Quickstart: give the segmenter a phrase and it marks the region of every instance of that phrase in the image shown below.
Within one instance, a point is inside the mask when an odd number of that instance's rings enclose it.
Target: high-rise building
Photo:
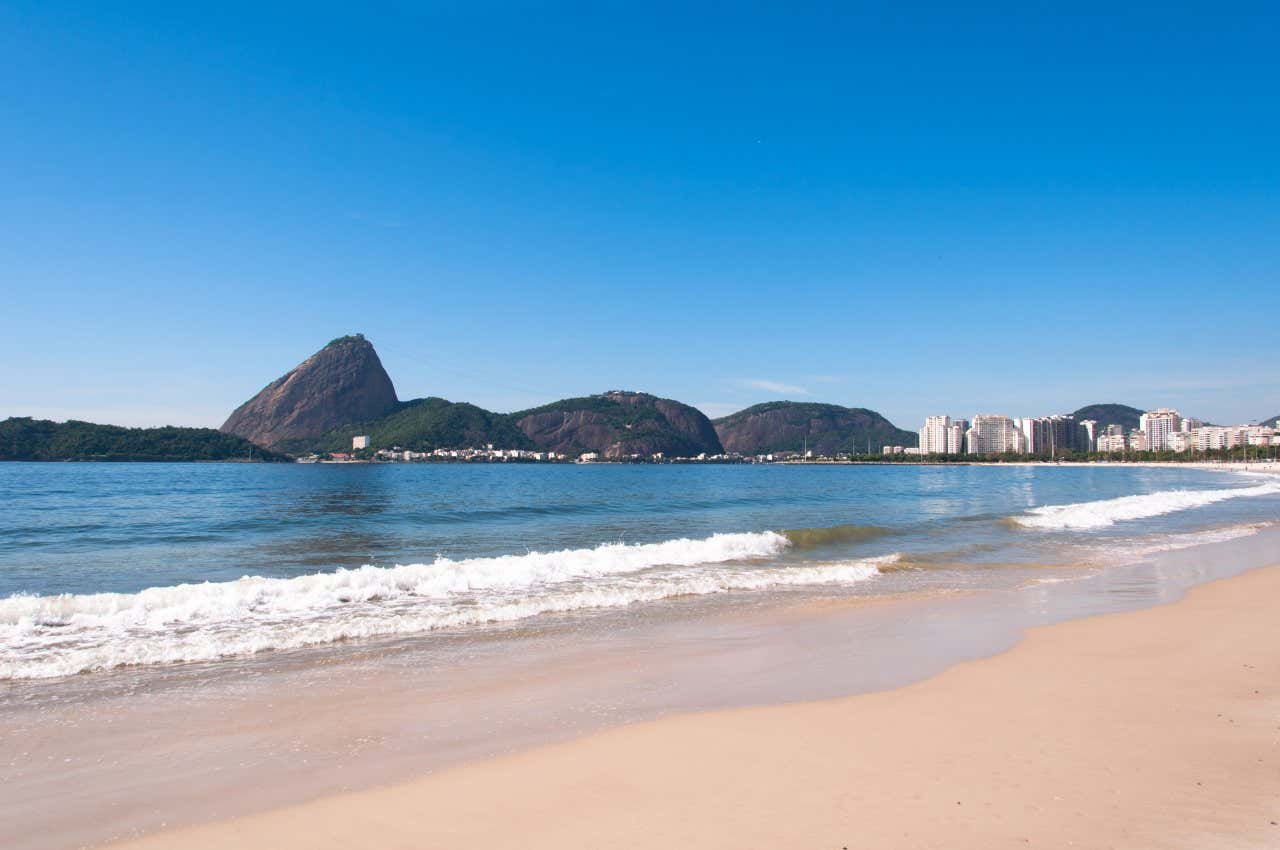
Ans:
[[[961,454],[964,450],[964,436],[967,425],[966,420],[953,420],[948,416],[927,416],[924,426],[919,430],[919,440],[920,454]]]
[[[1028,453],[1047,456],[1054,456],[1077,448],[1076,426],[1072,415],[1056,415],[1047,417],[1025,417],[1014,421],[1023,437],[1023,450]]]
[[[947,454],[952,454],[956,455],[964,453],[965,447],[965,435],[969,425],[968,421],[963,419],[959,419],[953,421],[947,430]]]
[[[1050,438],[1047,453],[1054,456],[1075,450],[1077,446],[1076,424],[1073,415],[1056,415],[1049,417],[1049,426]]]
[[[1038,417],[1022,417],[1014,421],[1022,436],[1023,451],[1033,454],[1039,453],[1048,454],[1050,437],[1049,422],[1046,418]]]
[[[951,426],[950,417],[946,415],[926,416],[925,425],[919,430],[919,449],[922,454],[944,454],[947,450],[947,433]]]
[[[1149,451],[1171,450],[1169,435],[1181,430],[1182,418],[1178,411],[1170,408],[1160,408],[1143,414],[1140,418],[1140,428],[1146,437],[1146,444]]]
[[[966,432],[966,448],[969,454],[978,454],[1017,453],[1025,450],[1025,437],[1012,418],[1007,416],[980,414],[974,417],[972,425]]]
[[[1095,449],[1099,435],[1097,427],[1098,424],[1096,420],[1083,420],[1077,424],[1078,430],[1077,434],[1079,443],[1078,447],[1083,451],[1093,451]]]

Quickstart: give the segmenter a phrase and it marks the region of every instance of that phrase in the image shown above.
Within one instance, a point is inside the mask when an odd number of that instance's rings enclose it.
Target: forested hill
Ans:
[[[726,451],[750,454],[800,451],[807,448],[816,454],[833,455],[838,453],[879,452],[884,445],[916,446],[919,434],[898,428],[878,412],[863,408],[848,408],[836,405],[804,402],[777,401],[757,405],[714,421],[714,426]]]
[[[130,428],[77,421],[58,422],[13,416],[0,422],[0,460],[59,461],[288,461],[288,456],[262,448],[240,437],[209,428],[162,427],[152,428]]]
[[[313,451],[351,451],[353,435],[368,435],[373,449],[405,448],[415,451],[429,451],[439,448],[461,448],[482,447],[489,444],[505,449],[534,449],[538,446],[518,429],[509,416],[490,412],[471,404],[451,402],[441,398],[432,397],[398,403],[395,411],[379,419],[333,429],[321,438],[288,440],[278,444],[279,448],[301,454]]]
[[[1116,403],[1088,405],[1077,410],[1073,414],[1075,422],[1079,423],[1086,420],[1093,420],[1097,422],[1097,431],[1102,434],[1109,425],[1120,425],[1127,431],[1138,428],[1140,418],[1144,411],[1138,408]]]

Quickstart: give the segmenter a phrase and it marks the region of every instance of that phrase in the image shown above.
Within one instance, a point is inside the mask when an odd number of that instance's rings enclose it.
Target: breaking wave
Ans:
[[[46,678],[132,665],[201,661],[364,638],[415,634],[475,624],[508,622],[544,614],[619,607],[682,596],[804,585],[838,585],[870,580],[896,555],[848,562],[789,565],[771,560],[790,545],[786,537],[771,531],[673,540],[650,544],[606,544],[594,548],[461,560],[438,558],[430,563],[351,569],[287,578],[245,577],[235,581],[149,588],[137,593],[66,594],[57,596],[11,596],[0,601],[0,679]]]
[[[1031,509],[1022,515],[1012,518],[1014,523],[1023,527],[1045,530],[1074,530],[1103,528],[1122,521],[1152,517],[1204,506],[1226,500],[1280,494],[1280,481],[1268,481],[1253,486],[1208,490],[1175,490],[1071,504],[1044,506]]]

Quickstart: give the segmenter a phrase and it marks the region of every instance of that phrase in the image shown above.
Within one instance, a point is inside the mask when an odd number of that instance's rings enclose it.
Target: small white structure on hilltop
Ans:
[[[360,435],[352,437],[352,449],[355,450],[365,449],[369,447],[369,443],[370,437],[367,435]]]

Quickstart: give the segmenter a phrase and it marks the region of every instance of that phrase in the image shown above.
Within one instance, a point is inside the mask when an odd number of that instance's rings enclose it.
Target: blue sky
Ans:
[[[1034,2],[956,11],[953,5],[827,5],[481,4],[286,7],[0,3],[0,360],[0,413],[125,423],[218,425],[232,408],[333,337],[360,330],[375,343],[403,398],[434,394],[503,411],[614,388],[641,389],[693,403],[713,415],[781,397],[873,407],[908,428],[928,413],[1038,415],[1104,401],[1174,406],[1214,421],[1246,421],[1280,413],[1280,50],[1280,14],[1260,5],[1075,6],[1065,18]]]

